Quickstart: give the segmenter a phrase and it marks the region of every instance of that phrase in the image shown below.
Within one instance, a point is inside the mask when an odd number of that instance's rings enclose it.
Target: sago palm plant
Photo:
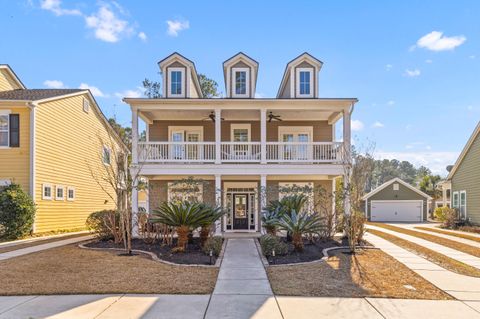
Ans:
[[[292,210],[291,215],[286,214],[282,216],[278,223],[279,228],[288,232],[292,234],[292,240],[294,247],[295,251],[301,252],[304,248],[303,241],[303,235],[308,234],[314,234],[318,233],[322,230],[324,226],[321,218],[317,213],[309,214],[305,212],[298,213]]]
[[[283,214],[282,207],[278,206],[272,209],[267,209],[263,211],[261,219],[262,223],[262,225],[265,229],[267,233],[268,234],[272,234],[270,235],[276,236],[277,228],[279,222],[284,213]]]
[[[178,239],[177,247],[179,251],[183,251],[188,241],[188,236],[190,229],[198,227],[207,223],[211,215],[204,205],[199,203],[183,202],[163,202],[157,209],[152,212],[151,222],[155,223],[159,223],[174,227],[176,228]]]
[[[200,226],[201,226],[200,233],[200,242],[202,247],[203,247],[209,236],[211,231],[212,225],[213,224],[223,216],[225,212],[221,207],[216,207],[205,204],[200,204],[202,205],[202,209],[206,212],[207,216],[204,221]]]

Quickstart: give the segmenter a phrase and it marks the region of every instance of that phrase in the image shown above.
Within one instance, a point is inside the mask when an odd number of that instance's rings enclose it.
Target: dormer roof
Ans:
[[[292,81],[292,75],[294,75],[294,69],[300,66],[305,63],[315,68],[314,75],[314,91],[315,89],[314,97],[318,97],[317,76],[320,70],[324,63],[307,52],[304,52],[289,62],[286,66],[282,80],[277,94],[277,98],[283,98],[285,90],[290,90],[287,84],[290,84]]]
[[[11,88],[12,89],[26,89],[25,85],[23,84],[19,78],[11,68],[8,64],[0,64],[0,72],[4,73],[8,78]]]
[[[198,76],[194,62],[177,52],[174,52],[165,58],[159,61],[158,64],[162,72],[164,81],[163,84],[164,89],[163,90],[163,96],[166,97],[166,80],[165,82],[166,74],[166,68],[172,65],[175,65],[175,62],[179,63],[184,66],[188,68],[190,75],[196,91],[199,97],[202,98],[204,93],[202,92],[198,78]]]
[[[251,91],[249,95],[254,98],[257,81],[259,63],[255,60],[241,51],[230,58],[223,62],[223,68],[225,85],[226,93],[227,97],[231,97],[231,90],[230,85],[232,81],[230,80],[232,75],[230,73],[231,68],[237,66],[247,67],[251,70],[250,75]]]

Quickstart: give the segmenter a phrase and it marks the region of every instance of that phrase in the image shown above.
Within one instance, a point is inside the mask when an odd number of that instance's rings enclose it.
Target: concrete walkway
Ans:
[[[276,300],[273,294],[266,272],[255,244],[254,239],[228,239],[225,252],[220,269],[216,285],[206,312],[206,318],[263,318],[267,319],[282,318],[281,313]]]
[[[14,246],[19,245],[34,243],[41,242],[47,240],[56,239],[60,239],[63,237],[69,237],[69,236],[85,234],[86,235],[90,233],[89,231],[80,231],[78,232],[72,232],[53,235],[33,238],[22,239],[3,242],[0,242],[0,248],[5,248]]]
[[[0,261],[32,253],[58,247],[75,243],[91,239],[93,238],[93,235],[88,235],[84,236],[78,237],[62,240],[60,240],[48,243],[38,245],[19,249],[7,252],[0,254]]]
[[[480,269],[480,258],[459,251],[451,248],[446,247],[442,245],[413,236],[397,232],[387,229],[370,225],[367,225],[367,228],[373,229],[387,233],[414,243],[425,247],[435,251],[451,258],[459,261],[476,268]]]
[[[384,239],[369,233],[365,233],[365,239],[374,245],[393,257],[436,286],[480,312],[480,278],[473,277],[457,274],[447,270],[435,264]]]

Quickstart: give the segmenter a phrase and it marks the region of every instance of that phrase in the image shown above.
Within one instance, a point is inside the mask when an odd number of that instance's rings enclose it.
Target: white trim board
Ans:
[[[430,200],[431,199],[433,199],[428,195],[417,189],[411,185],[405,182],[399,178],[394,178],[389,181],[388,181],[383,184],[362,197],[363,201],[378,193],[390,185],[396,182],[397,182],[408,188],[413,191],[422,196]]]

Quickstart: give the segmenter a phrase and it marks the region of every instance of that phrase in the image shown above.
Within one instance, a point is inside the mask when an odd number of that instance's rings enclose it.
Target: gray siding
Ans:
[[[368,198],[367,209],[367,217],[370,221],[371,213],[371,201],[376,200],[423,200],[423,220],[427,220],[427,215],[428,213],[427,208],[428,200],[423,196],[419,194],[399,183],[399,190],[394,192],[393,188],[393,184],[389,185],[384,189]]]
[[[452,177],[452,198],[453,196],[453,192],[466,190],[466,203],[467,217],[471,219],[471,221],[477,224],[480,224],[480,133],[476,138]]]

